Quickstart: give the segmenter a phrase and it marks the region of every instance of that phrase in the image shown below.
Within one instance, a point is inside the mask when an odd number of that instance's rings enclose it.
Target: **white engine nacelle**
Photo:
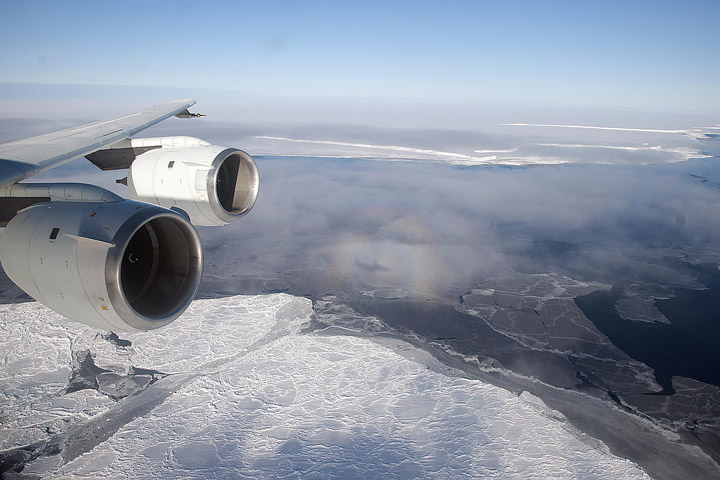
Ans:
[[[132,198],[170,208],[177,207],[188,214],[192,223],[196,225],[225,225],[235,221],[250,211],[257,198],[259,183],[257,166],[251,156],[241,150],[213,145],[201,145],[197,146],[173,148],[158,148],[139,155],[131,164],[128,175],[128,187]]]
[[[184,312],[197,292],[202,274],[202,248],[198,234],[190,223],[179,214],[155,205],[126,200],[106,203],[84,202],[39,203],[21,211],[7,224],[0,243],[0,256],[4,270],[13,281],[36,300],[63,315],[91,326],[107,330],[137,331],[154,329],[170,323]]]

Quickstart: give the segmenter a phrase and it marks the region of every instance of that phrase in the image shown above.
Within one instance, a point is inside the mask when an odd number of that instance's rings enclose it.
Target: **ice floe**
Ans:
[[[158,332],[113,337],[62,318],[36,303],[0,305],[1,421],[0,446],[7,466],[8,454],[26,446],[24,473],[72,478],[130,477],[161,478],[195,477],[202,478],[462,478],[647,478],[643,471],[632,463],[609,454],[606,449],[583,442],[538,399],[527,394],[519,396],[483,382],[439,373],[406,353],[361,337],[302,334],[313,313],[310,300],[283,294],[197,300],[182,318]],[[73,368],[73,354],[86,350],[95,366],[114,381],[121,376],[131,377],[136,369],[145,377],[138,390],[116,401],[98,389],[88,388],[66,393],[67,382]],[[163,373],[149,380],[147,370]]]

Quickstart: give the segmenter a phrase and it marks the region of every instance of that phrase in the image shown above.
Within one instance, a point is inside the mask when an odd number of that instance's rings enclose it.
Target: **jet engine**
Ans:
[[[171,148],[155,148],[137,156],[130,166],[127,180],[130,196],[134,199],[170,208],[179,208],[187,214],[194,225],[224,225],[234,222],[251,210],[257,198],[259,183],[258,170],[252,157],[245,152],[237,149],[206,144],[202,145]]]
[[[152,330],[170,323],[186,310],[198,289],[203,267],[202,246],[195,228],[180,214],[159,206],[128,200],[108,202],[49,202],[36,204],[18,212],[5,228],[0,245],[0,256],[4,270],[13,281],[36,300],[63,315],[91,326],[114,331]],[[239,165],[243,157],[235,153]]]

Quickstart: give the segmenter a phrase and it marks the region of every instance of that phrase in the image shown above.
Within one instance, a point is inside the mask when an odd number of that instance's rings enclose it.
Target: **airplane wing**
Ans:
[[[187,99],[172,101],[149,107],[135,113],[114,119],[96,122],[60,131],[7,143],[0,145],[0,187],[11,185],[33,175],[94,152],[131,136],[171,116],[184,116],[187,112],[187,108],[195,104],[194,100]]]
[[[248,213],[255,203],[259,185],[258,169],[251,156],[236,148],[214,145],[196,138],[182,136],[136,139],[131,136],[171,116],[184,118],[201,116],[187,111],[195,100],[177,100],[150,107],[128,115],[0,145],[0,227],[4,227],[0,241],[0,259],[4,271],[12,281],[40,303],[69,318],[103,330],[122,331],[143,331],[161,327],[173,321],[186,310],[199,288],[203,263],[202,245],[194,225],[228,225]],[[103,169],[128,169],[127,177],[117,182],[128,186],[129,200],[100,187],[78,183],[17,183],[25,178],[84,156]]]

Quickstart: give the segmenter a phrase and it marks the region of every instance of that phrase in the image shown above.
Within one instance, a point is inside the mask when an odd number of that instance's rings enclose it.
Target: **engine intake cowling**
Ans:
[[[213,145],[202,145],[198,146],[174,148],[158,148],[137,156],[130,167],[128,175],[128,187],[132,198],[171,208],[176,206],[188,214],[192,223],[196,225],[224,225],[234,222],[251,210],[257,198],[259,183],[257,166],[251,156],[241,150]]]
[[[202,274],[202,247],[198,234],[190,223],[179,214],[155,205],[127,200],[107,203],[72,202],[42,203],[23,209],[7,225],[0,243],[0,256],[4,270],[13,281],[36,300],[63,315],[91,326],[107,330],[126,331],[150,330],[169,324],[184,312],[197,292]]]

